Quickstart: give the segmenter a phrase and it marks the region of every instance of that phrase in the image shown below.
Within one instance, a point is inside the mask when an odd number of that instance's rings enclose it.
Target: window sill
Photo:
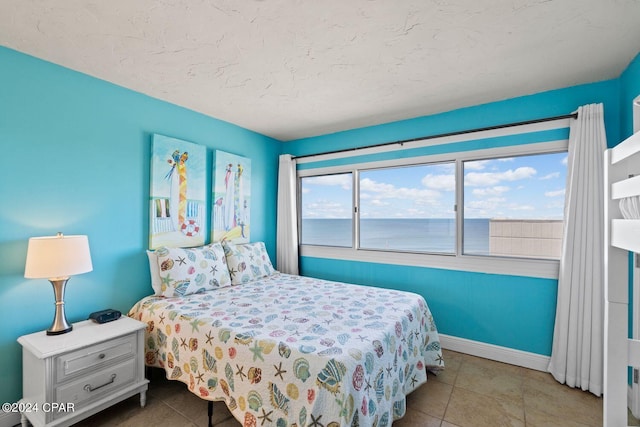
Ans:
[[[483,273],[554,279],[558,278],[559,260],[529,259],[465,255],[461,256],[393,252],[364,250],[357,250],[350,248],[300,245],[300,255],[306,257],[324,258],[398,265],[414,266]]]

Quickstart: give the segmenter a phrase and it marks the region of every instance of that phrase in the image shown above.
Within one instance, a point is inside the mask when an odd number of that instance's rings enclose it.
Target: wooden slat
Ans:
[[[618,199],[640,195],[640,175],[639,175],[613,183],[611,187],[611,199]]]
[[[640,220],[622,219],[613,219],[611,222],[611,245],[626,250],[640,253]]]
[[[640,152],[640,132],[636,132],[628,138],[623,141],[619,144],[611,149],[611,163],[614,164],[626,158],[631,156],[636,153]]]

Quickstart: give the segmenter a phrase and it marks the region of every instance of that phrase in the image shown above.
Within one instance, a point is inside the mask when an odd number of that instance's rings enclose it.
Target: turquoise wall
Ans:
[[[23,278],[28,237],[63,232],[67,234],[88,234],[94,269],[91,273],[70,278],[66,295],[66,312],[70,321],[85,320],[90,312],[106,308],[128,311],[135,301],[151,292],[147,260],[149,179],[151,134],[158,133],[208,146],[208,171],[210,175],[213,149],[220,149],[251,158],[252,166],[251,239],[264,240],[271,256],[275,259],[275,244],[277,161],[281,143],[237,126],[199,114],[5,48],[0,47],[0,147],[4,155],[0,175],[0,309],[4,323],[0,329],[0,402],[15,402],[22,394],[21,349],[16,340],[20,335],[48,328],[53,318],[54,298],[50,282]]]
[[[413,267],[383,264],[303,257],[301,261],[301,274],[334,280],[388,287],[416,292],[424,296],[432,311],[440,332],[453,336],[548,356],[551,350],[557,292],[557,280],[527,277],[444,270],[417,266]],[[616,145],[620,140],[620,79],[601,82],[551,91],[419,118],[298,140],[285,143],[285,151],[297,155],[421,137],[567,114],[576,110],[580,105],[604,102],[606,131],[609,145]],[[476,149],[477,141],[468,142],[468,149]],[[443,150],[448,148],[439,146],[422,150]],[[456,144],[456,152],[464,148],[465,143]],[[345,161],[340,159],[326,163],[334,165]],[[502,139],[497,137],[494,142],[497,146]],[[304,164],[301,168],[317,166]]]

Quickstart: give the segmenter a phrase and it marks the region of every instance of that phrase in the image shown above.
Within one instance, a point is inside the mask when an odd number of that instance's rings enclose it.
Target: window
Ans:
[[[337,174],[307,177],[300,180],[301,204],[301,233],[300,240],[302,245],[318,245],[340,247],[352,247],[353,237],[353,182],[352,173]]]
[[[534,258],[559,259],[561,256],[567,152],[519,156],[463,161],[464,176],[463,253],[471,255],[483,255]]]
[[[440,164],[430,164],[367,170],[360,171],[359,176],[359,237],[359,247],[363,249],[390,250],[454,254],[456,239],[455,210],[455,162]]]
[[[363,149],[356,156],[347,152],[321,154],[298,162],[301,256],[336,259],[548,278],[557,278],[562,240],[568,141],[570,119],[483,131]]]

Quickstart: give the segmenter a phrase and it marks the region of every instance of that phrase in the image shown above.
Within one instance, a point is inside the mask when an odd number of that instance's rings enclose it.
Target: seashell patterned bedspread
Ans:
[[[224,400],[234,417],[245,426],[371,426],[386,427],[405,414],[405,396],[427,380],[426,369],[439,370],[444,368],[440,343],[433,317],[424,299],[413,293],[341,283],[277,273],[257,281],[198,294],[169,298],[154,296],[145,297],[130,310],[129,316],[147,323],[145,349],[146,365],[165,368],[168,378],[185,382],[190,391],[207,400]]]

